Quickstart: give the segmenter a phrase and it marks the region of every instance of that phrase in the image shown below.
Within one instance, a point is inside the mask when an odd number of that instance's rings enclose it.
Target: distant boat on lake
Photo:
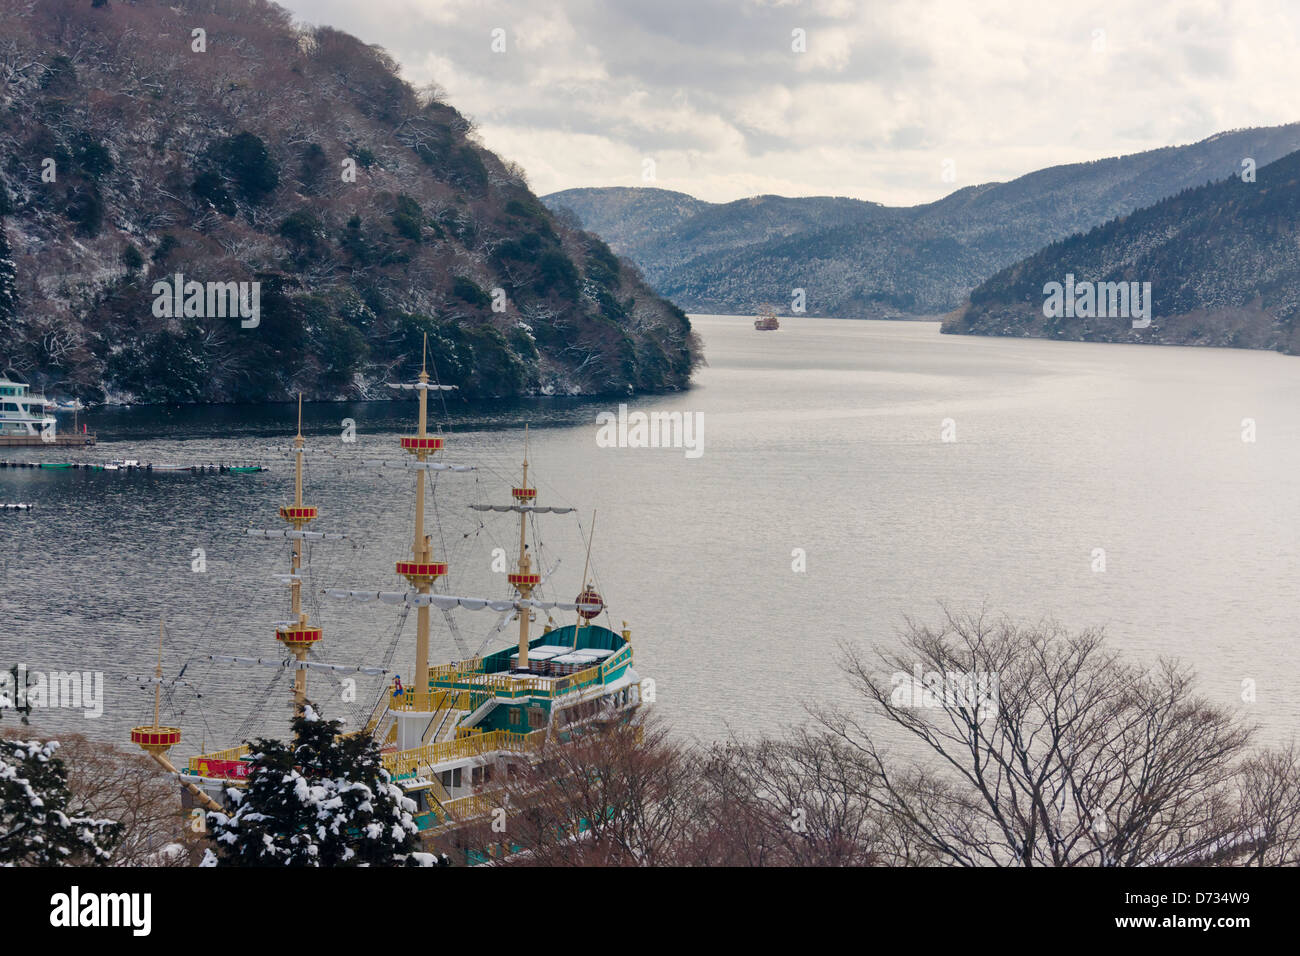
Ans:
[[[762,331],[779,330],[780,325],[774,310],[769,306],[765,306],[760,309],[758,316],[754,322],[755,329]]]

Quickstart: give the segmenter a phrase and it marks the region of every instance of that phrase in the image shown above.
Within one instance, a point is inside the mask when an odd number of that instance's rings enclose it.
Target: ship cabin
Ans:
[[[619,633],[595,624],[548,629],[530,642],[527,670],[518,667],[518,648],[507,648],[490,655],[433,669],[430,682],[432,712],[414,712],[414,691],[409,688],[388,706],[395,717],[416,717],[427,742],[401,750],[394,746],[398,725],[394,723],[381,759],[395,781],[416,804],[414,816],[422,831],[473,818],[492,809],[492,789],[521,770],[546,740],[564,740],[612,721],[626,719],[641,703],[640,677],[634,669],[629,630]],[[191,758],[188,778],[217,798],[223,786],[242,785],[248,771],[249,747],[243,746]]]
[[[475,705],[456,725],[459,735],[499,730],[525,735],[545,728],[559,733],[595,714],[581,705],[596,702],[606,703],[616,711],[639,702],[632,664],[632,649],[627,637],[595,624],[548,630],[530,642],[526,668],[520,668],[518,650],[510,647],[483,658],[440,670],[431,677],[430,691],[470,695]]]
[[[519,668],[518,648],[507,648],[490,655],[436,669],[429,680],[434,710],[429,744],[384,753],[385,766],[417,805],[416,817],[423,830],[477,815],[492,786],[517,772],[546,740],[562,740],[608,721],[623,719],[640,704],[640,679],[632,665],[632,649],[627,630],[621,634],[596,624],[549,629],[529,643],[528,668]],[[414,705],[412,690],[397,707]]]
[[[31,395],[27,384],[0,379],[0,436],[21,437],[37,437],[46,432],[52,438],[57,424],[53,415],[46,414],[45,410],[50,404],[43,395]]]

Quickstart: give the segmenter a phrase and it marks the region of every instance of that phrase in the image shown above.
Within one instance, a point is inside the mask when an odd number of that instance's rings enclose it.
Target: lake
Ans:
[[[1175,655],[1195,666],[1205,692],[1259,722],[1268,741],[1288,738],[1300,717],[1295,615],[1300,603],[1296,532],[1300,525],[1300,359],[1270,353],[942,336],[936,323],[788,318],[777,332],[756,332],[748,318],[697,316],[709,363],[690,392],[630,399],[628,411],[698,413],[703,435],[697,457],[680,448],[600,447],[597,415],[618,412],[617,400],[540,399],[430,415],[447,426],[446,461],[478,465],[478,471],[437,478],[438,520],[429,523],[437,555],[451,564],[448,593],[506,597],[501,557],[518,547],[514,516],[471,512],[469,502],[509,502],[530,422],[529,456],[541,503],[576,507],[578,514],[537,516],[550,599],[571,600],[581,587],[585,535],[596,511],[592,563],[614,627],[628,620],[641,674],[655,677],[658,712],[692,738],[780,731],[817,703],[855,704],[836,665],[841,643],[890,645],[906,615],[934,619],[939,601],[1036,620],[1047,615],[1072,628],[1099,627],[1135,661]],[[35,501],[35,512],[0,514],[3,618],[0,664],[104,672],[106,711],[97,721],[49,711],[37,723],[119,740],[152,715],[152,692],[126,680],[153,672],[159,615],[167,615],[164,668],[197,684],[174,691],[163,712],[186,730],[182,753],[228,745],[247,733],[284,733],[289,679],[270,669],[211,663],[206,654],[278,655],[273,625],[287,616],[288,545],[247,537],[246,528],[277,528],[276,508],[293,500],[287,449],[296,424],[293,406],[96,410],[82,417],[102,438],[95,449],[0,449],[7,460],[134,458],[164,463],[270,459],[272,471],[258,476],[0,470],[0,501]],[[416,406],[410,402],[308,406],[306,500],[321,510],[312,530],[344,531],[348,540],[310,545],[309,609],[327,635],[318,659],[344,664],[391,662],[407,678],[413,661],[414,623],[386,605],[341,603],[320,596],[324,587],[398,589],[392,568],[411,548],[413,478],[369,461],[400,462],[396,435],[413,428]],[[458,611],[453,631],[434,614],[435,661],[508,645],[512,626],[491,638],[497,614]],[[377,679],[362,678],[354,703],[335,679],[312,673],[311,689],[329,716],[357,715],[379,690]],[[1244,680],[1255,681],[1255,701],[1241,701]],[[356,442],[344,442],[344,418],[354,421]]]

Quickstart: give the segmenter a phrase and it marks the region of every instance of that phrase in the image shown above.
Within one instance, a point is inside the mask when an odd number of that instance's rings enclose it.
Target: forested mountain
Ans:
[[[944,322],[944,332],[1091,340],[1264,348],[1300,355],[1300,151],[1258,169],[1253,183],[1237,176],[1179,193],[1156,204],[1050,246],[993,276],[971,293],[969,306]],[[1065,282],[1072,275],[1074,284],[1108,282],[1151,283],[1150,326],[1137,328],[1125,317],[1065,316],[1044,316],[1045,284]]]
[[[764,302],[789,305],[793,287],[806,289],[808,314],[853,317],[902,317],[946,313],[960,306],[970,290],[999,269],[1053,242],[1153,203],[1188,188],[1241,173],[1246,158],[1261,166],[1300,148],[1300,124],[1223,133],[1194,144],[1040,170],[1012,181],[964,188],[935,203],[914,207],[888,207],[846,198],[764,196],[714,205],[664,190],[619,188],[568,190],[542,197],[551,208],[569,207],[585,227],[604,237],[615,251],[635,261],[653,287],[689,311],[749,314]]]
[[[528,189],[522,172],[478,145],[470,122],[433,92],[411,89],[385,52],[330,28],[295,27],[290,13],[264,0],[6,0],[0,26],[0,209],[9,253],[0,241],[0,371],[66,395],[139,401],[252,401],[284,398],[299,390],[314,398],[388,396],[379,383],[416,374],[425,332],[438,376],[468,398],[526,393],[593,394],[685,387],[699,353],[684,313],[656,295],[597,238],[558,221]],[[258,282],[260,299],[257,323],[212,315],[212,297],[173,316],[154,284],[181,275],[187,284]]]
[[[654,188],[612,188],[577,188],[542,197],[542,201],[557,211],[566,208],[575,213],[580,221],[593,232],[625,248],[636,248],[653,243],[696,214],[715,206],[683,193]]]

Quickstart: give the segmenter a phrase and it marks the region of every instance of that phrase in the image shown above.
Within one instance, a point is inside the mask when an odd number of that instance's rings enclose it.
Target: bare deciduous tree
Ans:
[[[671,865],[680,861],[681,849],[701,817],[696,811],[698,768],[695,755],[670,740],[666,729],[654,721],[611,725],[601,734],[586,734],[548,745],[537,764],[519,771],[498,793],[506,815],[505,831],[493,830],[490,817],[459,832],[454,846],[475,849],[497,844],[514,850],[512,862],[528,865],[624,866],[631,865]]]
[[[121,839],[113,851],[109,864],[116,866],[179,866],[196,865],[202,853],[201,841],[188,828],[180,806],[178,784],[158,772],[157,766],[141,754],[131,752],[75,734],[60,734],[58,756],[67,767],[69,791],[73,797],[68,808],[77,815],[113,820],[122,824]]]
[[[1189,671],[1170,661],[1146,669],[1121,663],[1095,630],[1071,634],[1051,622],[1028,627],[985,615],[946,612],[938,627],[908,621],[900,650],[881,652],[873,663],[850,653],[845,670],[871,705],[874,724],[843,713],[819,713],[824,728],[857,750],[880,784],[869,799],[909,831],[915,842],[943,862],[964,865],[1173,865],[1205,862],[1242,834],[1231,806],[1231,781],[1252,733],[1233,714],[1196,694]],[[887,754],[879,743],[882,718],[922,745],[910,758]]]
[[[907,862],[889,820],[867,797],[876,785],[871,772],[854,749],[837,739],[805,728],[783,739],[715,746],[704,776],[715,858],[697,861],[726,865],[856,866]]]
[[[1229,857],[1240,857],[1241,864],[1251,866],[1300,866],[1300,754],[1293,743],[1280,750],[1267,750],[1248,758],[1240,769],[1237,780],[1240,802],[1238,831],[1242,838],[1225,848]]]

